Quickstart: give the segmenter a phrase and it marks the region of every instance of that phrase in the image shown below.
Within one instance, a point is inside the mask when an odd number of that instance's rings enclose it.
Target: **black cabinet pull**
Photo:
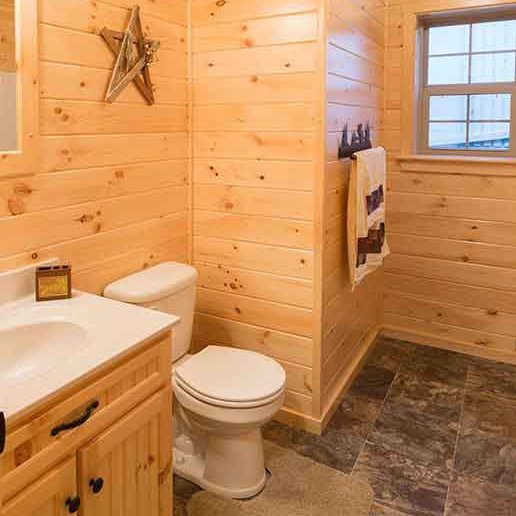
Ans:
[[[101,492],[103,488],[104,484],[104,482],[103,478],[98,478],[94,479],[90,479],[89,485],[93,493],[93,494],[97,494]]]
[[[6,424],[5,417],[3,412],[0,412],[0,454],[4,453],[6,441]]]
[[[68,423],[65,423],[53,428],[51,431],[51,435],[54,437],[58,435],[59,433],[76,428],[82,425],[91,418],[95,410],[99,407],[100,403],[98,401],[94,401],[88,406],[83,414],[78,418]]]
[[[71,514],[77,513],[79,509],[81,504],[80,498],[78,496],[76,497],[70,497],[66,500],[65,505],[68,508],[68,512]]]

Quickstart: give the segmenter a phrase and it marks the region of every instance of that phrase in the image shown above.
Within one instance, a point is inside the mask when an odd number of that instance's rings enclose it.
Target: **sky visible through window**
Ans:
[[[499,21],[449,26],[430,27],[428,37],[428,50],[427,85],[430,91],[428,111],[429,126],[428,135],[428,147],[436,149],[507,150],[510,145],[512,93],[509,87],[507,92],[491,93],[473,94],[471,88],[475,85],[514,85],[516,74],[516,20]],[[432,95],[432,87],[446,86],[455,85],[454,94]],[[468,85],[469,90],[464,87],[464,94],[455,94],[460,91],[462,85]]]

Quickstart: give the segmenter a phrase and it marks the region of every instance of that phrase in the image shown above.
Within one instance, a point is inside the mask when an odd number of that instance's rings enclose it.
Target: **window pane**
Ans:
[[[470,125],[469,147],[473,149],[507,150],[509,148],[510,136],[510,123],[484,123],[472,122]]]
[[[429,147],[436,149],[464,149],[466,146],[466,123],[434,123],[429,123]]]
[[[497,54],[481,54],[472,56],[472,72],[471,83],[477,83],[504,82],[514,82],[515,78],[515,53],[501,53]]]
[[[511,94],[484,94],[482,95],[472,95],[470,102],[470,116],[471,120],[510,120],[511,116]]]
[[[430,120],[437,121],[466,120],[467,116],[467,95],[454,95],[452,96],[430,96]]]
[[[464,84],[468,82],[468,56],[449,56],[447,57],[429,57],[428,76],[428,85],[451,84]]]
[[[516,20],[503,21],[473,24],[472,41],[472,52],[490,51],[509,50],[516,49]]]
[[[429,54],[432,55],[448,54],[461,53],[465,53],[469,52],[470,25],[459,25],[455,26],[434,27],[429,29]]]

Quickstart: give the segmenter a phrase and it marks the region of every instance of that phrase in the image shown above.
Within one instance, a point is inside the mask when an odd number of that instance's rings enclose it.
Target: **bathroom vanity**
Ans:
[[[31,297],[0,306],[0,343],[2,347],[0,407],[6,418],[7,427],[5,448],[0,455],[0,516],[52,516],[78,513],[84,516],[170,516],[172,512],[172,394],[170,382],[172,328],[180,318],[76,292],[71,300],[36,304]]]

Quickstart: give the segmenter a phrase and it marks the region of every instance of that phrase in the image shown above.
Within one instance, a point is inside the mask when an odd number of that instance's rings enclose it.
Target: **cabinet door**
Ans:
[[[170,516],[172,511],[171,461],[172,451],[171,426],[172,401],[170,389],[166,389],[153,396],[133,410],[100,436],[79,451],[79,488],[81,499],[81,516]]]
[[[76,477],[76,464],[75,457],[56,467],[18,495],[6,503],[2,511],[2,516],[67,516],[74,511],[77,512],[78,507]]]

